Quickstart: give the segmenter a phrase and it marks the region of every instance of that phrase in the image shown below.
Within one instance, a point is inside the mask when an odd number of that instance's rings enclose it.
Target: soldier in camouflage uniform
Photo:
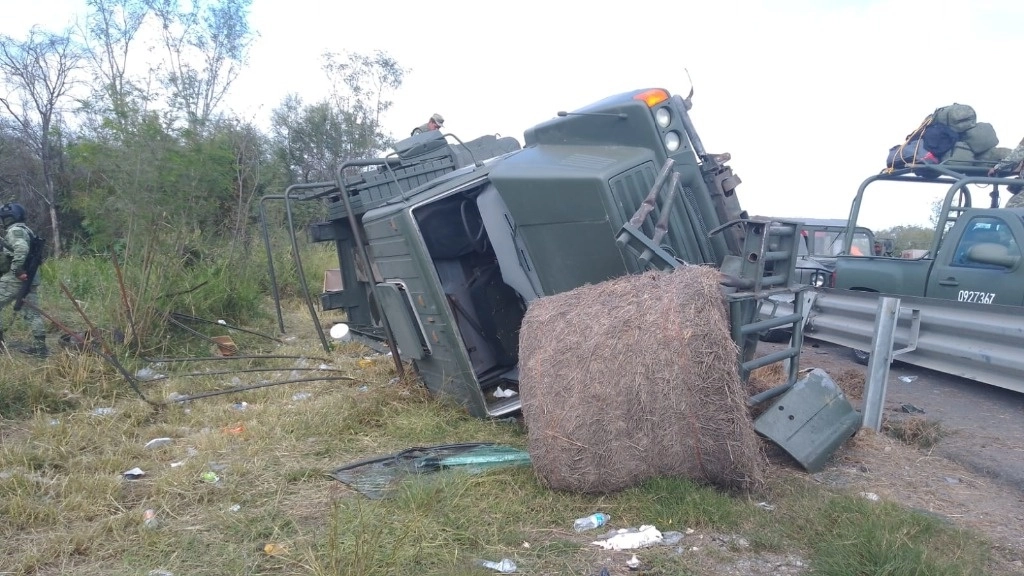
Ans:
[[[443,127],[444,119],[440,114],[434,113],[426,123],[413,129],[410,136],[415,136],[418,134],[429,131],[438,130]]]
[[[989,170],[988,175],[993,177],[998,173],[1009,170],[1013,173],[1020,175],[1021,171],[1022,163],[1024,163],[1024,140],[1023,138],[1016,148]],[[1007,188],[1013,194],[1004,206],[1007,208],[1024,207],[1024,194],[1022,194],[1020,185],[1012,185]]]
[[[26,211],[19,203],[8,203],[0,207],[0,221],[5,229],[0,257],[0,320],[2,322],[2,311],[16,299],[26,281],[31,282],[31,289],[23,300],[28,304],[21,309],[30,325],[35,344],[20,351],[39,356],[46,356],[48,352],[45,340],[45,328],[42,317],[36,309],[38,305],[38,288],[40,277],[38,271],[31,280],[27,276],[24,267],[30,248],[29,242],[31,231],[25,223]],[[3,329],[0,323],[0,343],[3,343]]]

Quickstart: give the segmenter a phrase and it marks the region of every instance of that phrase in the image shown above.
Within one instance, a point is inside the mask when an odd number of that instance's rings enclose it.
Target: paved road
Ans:
[[[1009,486],[1024,491],[1024,395],[989,385],[903,363],[896,361],[890,368],[886,398],[886,409],[902,413],[901,404],[909,403],[925,411],[924,417],[941,421],[943,429],[950,432],[933,449],[935,454],[945,457]],[[807,338],[807,344],[814,347],[812,353],[826,353],[834,358],[850,358],[848,350],[836,345]],[[899,377],[915,377],[909,384]]]

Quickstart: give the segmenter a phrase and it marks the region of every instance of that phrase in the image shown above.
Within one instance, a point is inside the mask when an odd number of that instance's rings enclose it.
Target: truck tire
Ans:
[[[782,328],[777,328],[768,330],[758,335],[761,341],[773,343],[781,343],[788,342],[791,338],[791,330]]]
[[[870,353],[861,350],[851,349],[853,358],[856,363],[866,366],[869,364],[870,358]]]

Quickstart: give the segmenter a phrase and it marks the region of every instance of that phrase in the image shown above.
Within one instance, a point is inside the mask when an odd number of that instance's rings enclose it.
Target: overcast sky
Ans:
[[[686,94],[688,69],[695,86],[693,122],[710,152],[731,152],[731,166],[744,182],[737,191],[742,205],[754,215],[845,219],[860,181],[884,168],[888,148],[901,142],[933,109],[955,102],[973,105],[980,121],[993,123],[1001,145],[1012,149],[1024,136],[1018,40],[1024,23],[1024,1],[973,0],[969,2],[904,0],[758,1],[611,3],[525,0],[497,3],[463,0],[374,3],[364,1],[254,0],[250,24],[259,35],[252,49],[249,68],[235,82],[229,103],[236,111],[263,124],[287,92],[297,92],[309,103],[325,95],[320,56],[325,50],[367,52],[382,48],[410,71],[383,123],[399,139],[435,112],[445,115],[445,129],[465,140],[492,133],[523,139],[524,129],[553,117],[558,110],[577,108],[615,93],[652,86]],[[34,24],[59,29],[85,10],[85,0],[2,1],[0,32],[20,37]],[[872,205],[866,224],[875,228],[928,220],[928,200],[900,186]]]

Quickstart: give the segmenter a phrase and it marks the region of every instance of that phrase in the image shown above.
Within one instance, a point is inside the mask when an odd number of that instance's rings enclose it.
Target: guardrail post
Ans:
[[[890,365],[892,361],[895,332],[901,302],[900,298],[890,297],[880,297],[878,303],[864,398],[862,428],[871,428],[877,432],[881,431],[881,423]]]

